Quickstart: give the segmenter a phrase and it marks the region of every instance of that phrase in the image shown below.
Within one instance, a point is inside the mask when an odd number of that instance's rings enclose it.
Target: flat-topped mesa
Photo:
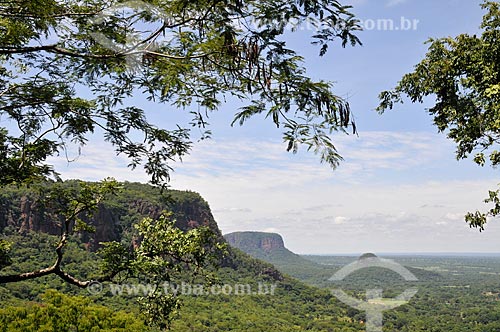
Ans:
[[[278,234],[274,233],[252,232],[235,232],[224,235],[224,237],[229,244],[234,247],[239,248],[246,252],[256,250],[261,250],[266,252],[270,252],[279,249],[285,249],[283,238]]]

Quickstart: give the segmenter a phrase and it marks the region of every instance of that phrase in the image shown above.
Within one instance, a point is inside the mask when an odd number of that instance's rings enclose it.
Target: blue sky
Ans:
[[[485,207],[482,201],[499,181],[495,170],[477,167],[469,160],[457,162],[454,157],[454,145],[435,129],[423,105],[404,104],[381,116],[375,112],[378,92],[390,88],[424,56],[426,49],[424,42],[430,37],[454,36],[460,33],[477,33],[483,12],[479,6],[482,1],[462,0],[351,0],[355,12],[368,28],[379,19],[392,19],[397,27],[402,19],[417,22],[416,29],[388,31],[369,29],[358,34],[365,46],[345,49],[334,47],[322,59],[317,56],[317,49],[309,45],[304,31],[290,36],[289,42],[305,56],[308,73],[315,78],[336,82],[335,92],[349,100],[359,128],[359,136],[335,136],[335,143],[346,161],[334,172],[314,156],[305,153],[287,154],[279,131],[261,118],[255,118],[243,127],[229,127],[236,105],[229,103],[211,117],[213,139],[196,144],[190,156],[176,166],[171,183],[173,188],[197,191],[208,201],[223,233],[250,230],[278,232],[283,235],[287,247],[298,253],[321,254],[374,252],[500,252],[500,221],[493,220],[483,233],[470,229],[462,219],[465,212]],[[127,161],[121,157],[109,158],[113,153],[111,148],[95,142],[84,148],[78,162],[68,165],[60,160],[55,160],[64,177],[97,180],[113,174],[118,180],[147,181],[147,177],[139,171],[131,171],[125,167]],[[168,112],[157,110],[152,115],[159,125],[171,119]]]

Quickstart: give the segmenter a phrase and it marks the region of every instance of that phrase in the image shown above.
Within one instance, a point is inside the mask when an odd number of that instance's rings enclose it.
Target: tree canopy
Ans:
[[[45,182],[27,187],[5,186],[0,194],[0,207],[5,214],[17,219],[12,212],[19,209],[20,200],[32,203],[22,218],[31,219],[27,214],[34,213],[42,217],[41,223],[62,229],[60,235],[53,236],[33,234],[35,227],[22,232],[13,221],[6,227],[0,221],[0,285],[33,280],[44,281],[43,277],[50,276],[58,278],[65,284],[85,289],[92,295],[100,293],[108,284],[139,283],[152,285],[149,292],[138,298],[141,312],[149,325],[164,328],[169,324],[180,305],[178,294],[164,292],[164,282],[179,283],[195,279],[200,282],[214,282],[213,270],[220,265],[226,254],[226,246],[222,243],[218,229],[202,218],[210,217],[198,210],[209,209],[197,194],[168,190],[169,201],[166,192],[154,186],[127,183],[120,185],[113,180],[90,183],[76,180],[61,182]],[[118,220],[106,219],[111,225],[104,226],[108,231],[113,228],[113,223],[120,228],[120,235],[114,239],[110,237],[96,244],[97,237],[88,236],[99,227],[95,214],[99,209],[113,212]],[[182,223],[184,204],[190,204],[195,219],[200,218],[199,223],[194,221]],[[20,261],[16,255],[15,248],[25,241],[31,241],[28,247],[34,250],[32,254],[23,251]],[[84,265],[91,262],[96,264],[83,273],[75,264]],[[5,236],[8,232],[20,236],[14,239]],[[97,252],[90,251],[92,241]],[[135,200],[139,203],[135,207],[130,203]],[[141,208],[150,205],[151,210]],[[67,305],[64,310],[73,310]],[[162,211],[170,209],[174,212]]]
[[[119,185],[113,180],[90,184],[77,181],[69,185],[42,181],[60,179],[49,157],[70,158],[71,149],[84,147],[92,135],[100,136],[113,145],[117,153],[128,157],[130,168],[143,167],[154,185],[164,186],[168,183],[172,164],[188,153],[195,140],[210,137],[208,119],[211,112],[218,110],[227,98],[239,99],[243,106],[234,112],[234,124],[242,124],[252,116],[262,114],[283,131],[283,138],[288,151],[296,152],[301,145],[320,155],[321,160],[335,168],[341,159],[330,136],[336,131],[357,132],[348,103],[333,93],[331,83],[313,80],[307,76],[301,55],[287,46],[286,36],[302,24],[315,28],[310,34],[311,42],[318,46],[319,55],[325,55],[331,42],[338,40],[342,46],[361,44],[354,34],[360,27],[357,19],[349,12],[350,8],[334,0],[313,1],[179,0],[111,1],[9,0],[0,2],[0,187],[5,189],[12,185],[37,184],[43,204],[50,205],[61,225],[61,235],[55,250],[54,264],[38,270],[0,275],[0,283],[16,282],[55,274],[65,281],[80,287],[88,287],[92,280],[79,280],[66,271],[62,265],[64,250],[72,232],[92,229],[81,217],[95,211],[105,196],[115,194]],[[152,278],[169,277],[187,264],[195,267],[205,265],[212,252],[205,247],[221,248],[212,234],[202,227],[184,233],[177,230],[168,214],[158,220],[145,219],[137,224],[137,231],[142,244],[133,250],[120,243],[103,244],[101,255],[106,269],[101,280],[110,280],[124,274],[128,277],[148,276]],[[181,109],[190,115],[188,123],[172,123],[165,127],[149,121],[144,99],[166,115],[169,110]],[[145,304],[152,321],[167,321],[176,305],[175,299],[153,296],[153,302]],[[11,264],[9,244],[0,238],[0,269]],[[191,129],[201,129],[201,134],[193,137]]]
[[[20,1],[3,1],[0,6],[0,117],[10,125],[0,130],[0,184],[17,183],[57,175],[57,171],[46,159],[51,156],[64,155],[71,144],[84,146],[92,133],[100,134],[115,147],[117,153],[128,156],[131,167],[143,166],[154,184],[168,183],[171,163],[188,153],[193,140],[210,136],[207,119],[230,95],[245,103],[234,115],[234,124],[242,124],[253,115],[263,114],[283,131],[283,137],[288,151],[296,152],[301,145],[319,154],[322,160],[335,167],[341,159],[329,135],[336,131],[356,130],[347,102],[333,93],[331,83],[313,80],[306,75],[302,57],[294,50],[287,47],[285,35],[305,22],[313,28],[312,43],[318,45],[320,55],[325,55],[331,41],[339,40],[342,46],[360,44],[354,33],[360,29],[358,22],[345,6],[334,0],[314,1],[177,0],[119,1],[42,1],[24,0]],[[135,99],[140,94],[165,112],[174,109],[183,109],[191,114],[190,124],[174,123],[168,128],[162,128],[148,120],[145,111]],[[200,137],[191,137],[191,127],[203,129]]]
[[[450,37],[428,40],[429,49],[424,59],[417,65],[412,73],[406,74],[394,89],[380,93],[379,113],[394,107],[395,103],[403,102],[403,97],[408,96],[412,102],[422,103],[425,97],[435,96],[435,104],[427,110],[434,118],[434,123],[440,132],[444,133],[457,144],[456,157],[462,159],[472,156],[478,165],[485,166],[487,156],[493,168],[500,164],[499,144],[500,140],[500,3],[496,1],[485,1],[481,6],[488,11],[483,18],[481,35],[462,34],[454,38]],[[466,220],[471,226],[483,230],[488,218],[500,215],[500,206],[499,191],[490,191],[485,203],[493,203],[494,207],[485,213],[477,211],[466,215]]]

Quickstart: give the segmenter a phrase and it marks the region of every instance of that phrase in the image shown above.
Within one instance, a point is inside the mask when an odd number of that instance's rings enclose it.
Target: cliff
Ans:
[[[113,241],[119,241],[124,236],[134,223],[145,217],[157,218],[164,210],[171,211],[178,227],[184,230],[191,229],[203,225],[209,227],[221,237],[221,233],[212,215],[207,202],[197,193],[185,191],[168,190],[162,193],[159,189],[145,184],[133,183],[124,183],[122,191],[118,195],[105,200],[90,218],[82,217],[89,224],[95,227],[95,233],[81,233],[82,240],[91,248],[95,250],[100,242]],[[11,227],[20,233],[25,233],[29,231],[41,232],[56,235],[61,233],[61,221],[53,211],[42,204],[42,199],[34,192],[28,189],[14,188],[4,189],[0,194],[0,233],[7,227]],[[72,181],[68,181],[69,186]]]
[[[315,264],[290,251],[285,247],[283,239],[280,235],[275,233],[255,232],[235,232],[233,233],[225,234],[224,237],[230,246],[234,247],[254,257],[268,262],[279,267],[287,267],[291,265],[306,265]]]
[[[292,252],[285,247],[283,239],[280,234],[257,232],[234,232],[236,233],[225,234],[224,237],[229,244],[248,254],[253,257],[267,262],[277,267],[279,271],[306,282],[315,286],[317,280],[326,280],[333,275],[331,268],[316,263],[306,259],[299,255]]]
[[[264,254],[281,249],[285,249],[284,242],[281,235],[273,233],[253,232],[236,232],[224,235],[224,237],[229,244],[234,247],[238,248],[243,251],[248,253],[261,251]]]

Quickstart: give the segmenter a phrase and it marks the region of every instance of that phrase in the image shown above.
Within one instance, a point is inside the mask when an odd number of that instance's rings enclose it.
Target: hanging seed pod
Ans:
[[[350,111],[346,109],[345,114],[346,112],[345,116],[345,120],[344,127],[348,127],[350,118]]]

